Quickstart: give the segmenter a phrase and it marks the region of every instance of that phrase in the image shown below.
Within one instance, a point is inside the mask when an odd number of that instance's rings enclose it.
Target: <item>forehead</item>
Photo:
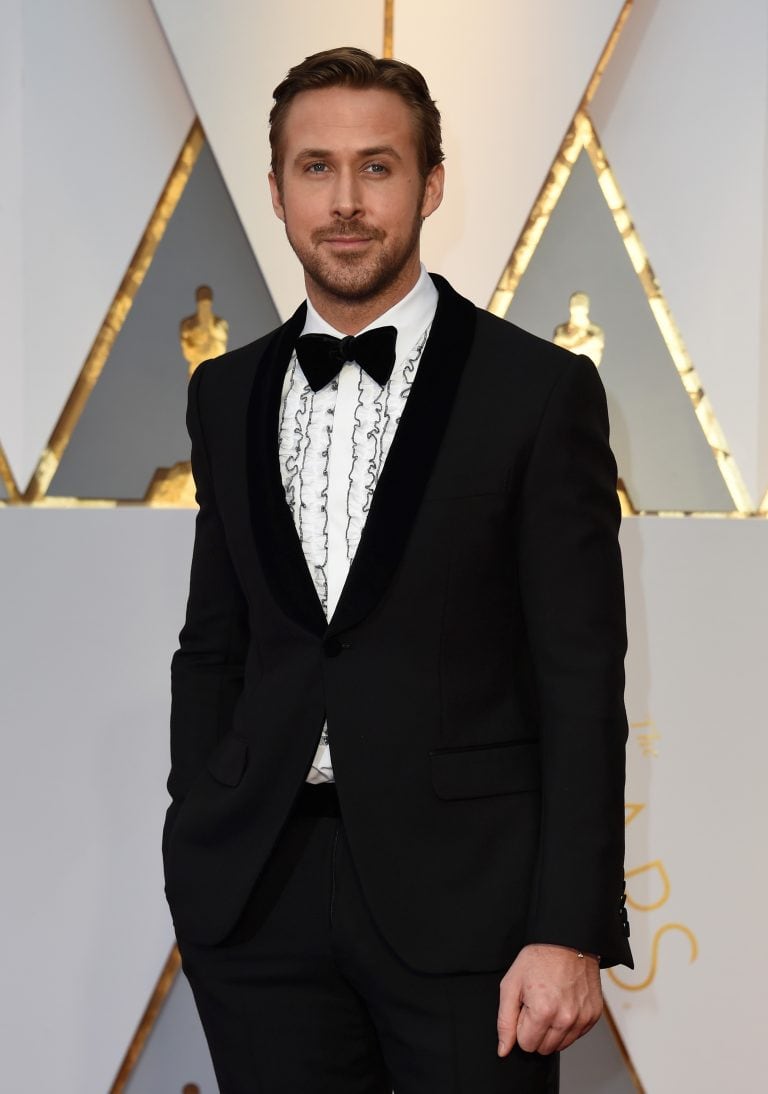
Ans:
[[[410,109],[402,98],[394,92],[377,88],[363,90],[344,87],[332,87],[300,92],[290,104],[284,123],[282,139],[284,153],[288,156],[303,148],[321,148],[337,152],[352,151],[381,144],[387,144],[399,149],[415,148],[414,124]]]

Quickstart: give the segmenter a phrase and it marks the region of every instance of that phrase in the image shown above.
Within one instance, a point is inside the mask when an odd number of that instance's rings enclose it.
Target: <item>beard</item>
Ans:
[[[324,293],[346,302],[363,302],[374,298],[394,285],[418,248],[422,221],[419,204],[408,233],[393,241],[385,232],[359,221],[339,221],[326,228],[313,231],[308,244],[293,237],[287,219],[285,225],[286,235],[306,274]],[[333,237],[357,238],[371,240],[374,246],[361,253],[337,254],[324,253],[323,242]]]

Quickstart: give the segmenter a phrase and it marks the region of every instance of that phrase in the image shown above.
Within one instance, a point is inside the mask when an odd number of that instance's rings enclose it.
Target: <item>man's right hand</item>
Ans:
[[[594,1026],[602,1013],[603,1004],[599,970],[599,959],[593,955],[579,956],[578,951],[563,946],[543,944],[532,944],[523,948],[502,980],[500,986],[500,1001],[497,1024],[499,1056],[506,1056],[517,1042],[524,1051],[546,1055],[565,1049]]]

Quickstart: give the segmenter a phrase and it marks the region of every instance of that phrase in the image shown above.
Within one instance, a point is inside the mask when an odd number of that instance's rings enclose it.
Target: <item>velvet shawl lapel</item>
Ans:
[[[474,335],[476,312],[474,305],[454,291],[445,279],[431,274],[440,295],[431,331],[374,494],[361,539],[331,622],[326,621],[284,493],[279,462],[278,439],[282,385],[294,345],[303,328],[306,312],[305,304],[274,334],[259,364],[252,392],[248,417],[251,521],[259,557],[275,601],[292,620],[319,636],[336,634],[363,620],[380,601],[400,561],[445,432],[453,402]]]

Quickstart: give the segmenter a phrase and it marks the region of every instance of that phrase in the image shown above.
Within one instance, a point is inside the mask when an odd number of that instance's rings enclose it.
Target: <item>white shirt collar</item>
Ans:
[[[364,330],[391,325],[397,327],[396,361],[399,362],[410,354],[434,317],[438,300],[438,292],[423,263],[420,267],[420,275],[416,283],[409,293],[384,313],[371,322]],[[309,299],[307,303],[307,314],[302,334],[317,333],[329,334],[342,339],[346,335],[342,332],[338,331],[319,315]]]

